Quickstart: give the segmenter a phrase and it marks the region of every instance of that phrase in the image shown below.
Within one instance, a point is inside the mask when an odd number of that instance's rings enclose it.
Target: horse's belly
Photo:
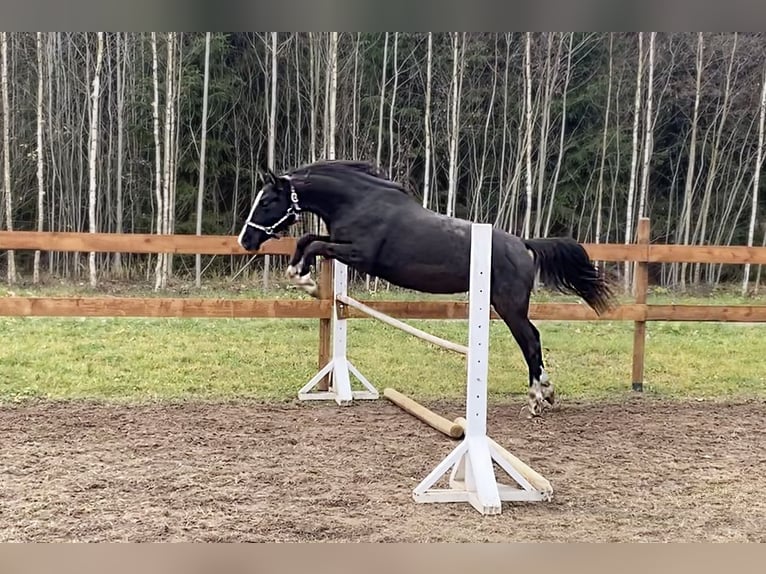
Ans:
[[[467,292],[469,285],[468,276],[464,269],[426,262],[414,262],[412,263],[403,263],[398,266],[381,266],[376,270],[375,275],[399,287],[428,293],[445,294]]]

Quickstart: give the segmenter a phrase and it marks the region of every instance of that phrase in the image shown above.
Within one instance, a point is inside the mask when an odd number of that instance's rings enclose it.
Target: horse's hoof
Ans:
[[[544,402],[551,406],[555,404],[556,399],[555,395],[555,391],[552,384],[549,386],[542,386],[542,398]]]
[[[530,397],[527,406],[525,407],[529,413],[529,418],[536,418],[541,417],[544,409],[544,401],[539,397]]]
[[[298,268],[292,265],[287,266],[286,275],[289,279],[292,279],[298,276],[299,272],[298,273]]]

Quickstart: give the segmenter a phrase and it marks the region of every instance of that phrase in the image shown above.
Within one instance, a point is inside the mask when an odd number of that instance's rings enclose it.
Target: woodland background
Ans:
[[[0,228],[17,230],[237,234],[259,185],[258,167],[267,165],[278,171],[326,157],[365,159],[385,167],[393,178],[407,183],[424,206],[443,213],[494,224],[524,237],[570,235],[583,242],[633,242],[638,217],[652,217],[652,241],[683,244],[766,245],[766,201],[761,188],[766,107],[766,34],[676,33],[56,33],[2,33],[2,162]],[[269,257],[204,257],[2,252],[0,258],[8,282],[84,277],[95,287],[102,278],[152,280],[161,289],[174,277],[257,273],[268,283],[268,271],[283,263]],[[673,264],[652,269],[655,284],[682,289],[736,281],[745,292],[757,285],[761,271],[740,266]],[[617,265],[610,271],[627,282],[629,269]],[[318,223],[310,219],[292,231],[297,234]]]

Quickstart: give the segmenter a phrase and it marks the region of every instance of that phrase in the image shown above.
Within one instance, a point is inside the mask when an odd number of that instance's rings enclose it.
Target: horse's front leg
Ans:
[[[369,256],[366,257],[367,249],[356,243],[339,243],[323,240],[316,240],[307,247],[304,254],[305,259],[313,258],[320,256],[337,260],[344,264],[357,268],[360,271],[365,271],[366,263],[369,263]]]
[[[295,251],[289,263],[286,274],[291,283],[308,293],[311,296],[318,297],[319,291],[317,284],[310,276],[310,268],[315,265],[316,256],[312,255],[306,256],[306,250],[314,241],[326,241],[331,238],[327,235],[322,235],[310,233],[304,235],[298,239]]]

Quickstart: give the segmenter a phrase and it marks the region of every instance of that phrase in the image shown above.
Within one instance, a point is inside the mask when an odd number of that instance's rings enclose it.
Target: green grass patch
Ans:
[[[0,318],[0,402],[31,398],[83,398],[136,401],[169,399],[246,397],[270,400],[293,400],[297,391],[317,370],[318,329],[316,320],[258,319]],[[648,330],[645,394],[683,398],[737,398],[766,396],[766,326],[694,323],[650,323]],[[617,399],[630,393],[632,324],[628,322],[539,322],[547,368],[562,399]],[[462,398],[465,393],[465,358],[439,349],[374,320],[351,320],[349,330],[349,357],[378,389],[391,386],[419,398]],[[520,351],[502,321],[491,322],[490,400],[519,399],[526,391],[527,371]],[[448,339],[465,343],[468,325],[463,321],[410,321],[414,325]]]

